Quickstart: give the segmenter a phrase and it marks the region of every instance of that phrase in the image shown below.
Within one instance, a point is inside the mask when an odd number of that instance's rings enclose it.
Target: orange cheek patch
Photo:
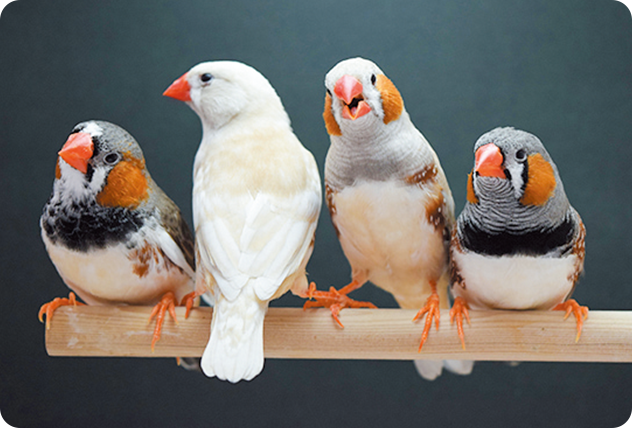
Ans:
[[[61,179],[61,171],[59,163],[59,158],[58,156],[55,168],[55,176],[57,180]]]
[[[107,178],[107,182],[103,189],[97,196],[97,201],[100,205],[108,207],[116,207],[135,208],[144,200],[148,197],[147,184],[147,180],[143,172],[144,166],[144,162],[132,158],[128,156],[124,156],[124,160],[118,163],[110,172]]]
[[[472,173],[468,174],[467,185],[467,201],[470,203],[475,204],[479,203],[479,201],[474,191],[473,184],[473,178],[472,176],[473,172]]]
[[[325,189],[326,203],[328,207],[330,215],[330,219],[332,220],[332,224],[337,236],[340,237],[340,233],[338,228],[333,220],[336,213],[336,208],[334,198],[335,194],[334,190],[330,187],[328,183],[325,183]]]
[[[341,131],[338,124],[335,119],[332,110],[332,101],[331,97],[327,92],[325,100],[325,108],[323,113],[323,117],[328,134],[338,136],[342,135]]]
[[[530,155],[528,159],[528,178],[524,193],[521,199],[521,203],[525,205],[544,205],[553,194],[556,186],[556,182],[554,172],[551,164],[544,159],[541,154]]]
[[[377,74],[376,87],[381,94],[384,113],[384,117],[383,121],[385,125],[390,122],[399,118],[403,111],[403,100],[398,90],[389,78],[382,74],[378,75]]]

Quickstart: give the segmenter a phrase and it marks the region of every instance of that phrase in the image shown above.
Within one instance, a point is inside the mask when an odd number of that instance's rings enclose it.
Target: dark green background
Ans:
[[[632,19],[625,5],[611,0],[444,0],[347,2],[343,0],[293,1],[171,1],[111,0],[102,2],[22,0],[9,4],[0,17],[0,213],[2,256],[0,260],[0,410],[5,421],[20,428],[42,426],[172,427],[177,426],[365,426],[616,427],[627,420],[632,409],[632,366],[627,364],[565,364],[525,363],[513,369],[501,363],[479,363],[469,378],[448,374],[431,383],[418,378],[411,362],[267,360],[263,373],[252,382],[233,385],[176,368],[173,359],[53,358],[45,355],[43,326],[35,318],[40,304],[68,292],[49,260],[39,237],[38,217],[51,189],[56,153],[75,124],[86,119],[106,119],[124,127],[141,142],[152,175],[191,220],[191,167],[201,134],[198,118],[187,106],[160,95],[170,83],[199,61],[234,58],[256,67],[276,86],[302,143],[313,152],[321,169],[329,143],[321,118],[324,74],[339,60],[360,55],[376,61],[402,92],[408,112],[438,153],[452,187],[459,212],[465,199],[465,179],[472,163],[471,147],[480,135],[493,127],[510,125],[538,134],[556,161],[572,203],[582,215],[588,231],[586,271],[574,297],[593,309],[632,310],[632,289],[628,270],[632,254],[631,206],[632,112]],[[320,288],[347,284],[349,270],[324,209],[309,272]],[[394,307],[393,298],[369,284],[356,294],[383,307]],[[299,306],[301,300],[287,295],[272,305]]]

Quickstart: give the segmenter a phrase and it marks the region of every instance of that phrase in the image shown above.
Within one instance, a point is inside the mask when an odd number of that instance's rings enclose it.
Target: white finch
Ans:
[[[456,298],[450,318],[456,318],[460,338],[465,348],[461,317],[468,315],[467,308],[486,309],[553,309],[566,311],[566,318],[572,312],[577,320],[577,341],[580,337],[583,321],[588,316],[588,308],[569,298],[583,269],[585,253],[585,229],[579,214],[569,203],[556,166],[540,140],[535,135],[512,128],[497,128],[479,137],[474,147],[475,163],[467,183],[467,202],[457,221],[451,243],[451,263],[452,291]]]
[[[352,268],[352,282],[339,291],[312,293],[317,302],[307,302],[306,306],[330,306],[335,317],[340,308],[355,305],[345,296],[369,281],[391,293],[402,308],[421,308],[414,320],[427,315],[419,349],[426,341],[434,319],[438,329],[440,308],[449,308],[447,292],[448,278],[447,273],[449,236],[454,220],[454,205],[451,192],[437,156],[423,135],[415,128],[404,107],[403,99],[394,85],[373,62],[360,58],[341,61],[326,74],[325,83],[327,92],[323,117],[331,142],[325,165],[326,201],[343,250]],[[416,365],[421,375],[428,379],[435,379],[442,371],[442,361],[417,360]],[[451,362],[445,366],[464,374],[471,372],[472,362]]]
[[[77,124],[59,153],[52,193],[44,208],[40,221],[41,235],[50,258],[66,285],[90,305],[115,305],[119,304],[156,305],[154,312],[158,319],[152,343],[152,350],[159,337],[166,310],[175,318],[174,305],[185,297],[193,298],[194,284],[194,270],[193,237],[177,206],[155,183],[147,170],[141,148],[134,138],[122,128],[106,121],[88,121]],[[58,298],[42,306],[39,316],[46,314],[48,329],[55,309],[61,305],[78,304],[72,291],[69,298]]]
[[[211,291],[215,299],[210,338],[201,361],[202,369],[207,376],[235,382],[252,379],[264,369],[263,324],[269,302],[290,290],[304,296],[308,286],[305,269],[313,249],[314,235],[321,204],[320,181],[316,163],[310,152],[305,149],[292,131],[289,118],[276,92],[267,80],[253,68],[238,62],[218,61],[198,64],[173,83],[163,94],[186,102],[200,117],[204,133],[194,164],[193,208],[196,237],[197,281]]]

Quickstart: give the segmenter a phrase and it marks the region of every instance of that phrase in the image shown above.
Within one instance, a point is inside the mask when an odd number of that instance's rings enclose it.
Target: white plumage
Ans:
[[[194,67],[168,89],[165,94],[186,101],[200,117],[203,127],[203,137],[195,160],[194,173],[193,206],[197,255],[197,279],[216,296],[210,338],[202,359],[202,368],[205,374],[234,382],[253,379],[263,369],[263,321],[270,300],[280,296],[290,290],[302,295],[307,289],[306,266],[313,249],[313,240],[321,202],[320,178],[314,158],[301,144],[294,134],[280,100],[267,80],[253,68],[237,62],[221,61],[203,63]]]

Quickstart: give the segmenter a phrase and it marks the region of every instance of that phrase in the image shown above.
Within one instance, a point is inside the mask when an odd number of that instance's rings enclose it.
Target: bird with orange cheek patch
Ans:
[[[324,119],[331,143],[326,159],[325,170],[326,199],[334,226],[345,255],[351,266],[352,282],[338,291],[332,288],[329,292],[311,290],[314,299],[306,302],[305,307],[329,306],[337,322],[342,326],[337,314],[343,307],[366,306],[366,302],[354,302],[347,295],[369,281],[391,293],[402,308],[419,309],[415,321],[426,315],[419,351],[427,339],[434,320],[438,329],[440,309],[449,307],[447,292],[448,280],[447,274],[449,237],[454,220],[454,205],[452,195],[438,158],[431,146],[410,120],[400,93],[392,82],[373,62],[358,57],[340,62],[328,72],[325,78],[326,93]],[[432,380],[441,374],[443,366],[458,373],[469,374],[473,362],[415,360],[420,376]]]
[[[468,309],[507,309],[511,310],[550,309],[566,311],[566,318],[573,312],[577,325],[576,341],[579,340],[584,319],[588,316],[588,308],[580,305],[570,297],[583,270],[585,251],[585,229],[579,214],[569,203],[556,166],[541,142],[535,135],[512,128],[497,128],[480,137],[474,146],[475,162],[467,183],[467,202],[458,219],[451,241],[451,262],[452,292],[456,297],[451,313],[452,320],[456,320],[460,338],[464,349],[463,317],[469,320]]]
[[[76,125],[59,153],[52,195],[44,207],[40,221],[41,235],[50,258],[66,285],[73,291],[68,298],[58,298],[42,306],[39,316],[41,321],[46,314],[46,325],[50,327],[54,310],[61,305],[78,304],[74,292],[89,305],[156,305],[153,314],[157,319],[151,348],[159,339],[166,311],[175,319],[174,306],[194,291],[194,270],[193,237],[178,208],[152,179],[147,169],[141,148],[132,136],[120,127],[104,121],[88,121]]]

